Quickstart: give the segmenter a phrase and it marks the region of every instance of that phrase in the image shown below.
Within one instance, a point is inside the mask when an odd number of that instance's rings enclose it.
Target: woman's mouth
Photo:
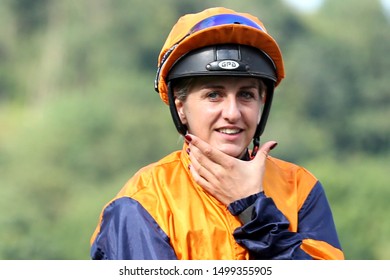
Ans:
[[[235,128],[220,128],[222,129],[218,129],[217,131],[224,134],[230,135],[234,135],[239,134],[242,130],[243,129]]]

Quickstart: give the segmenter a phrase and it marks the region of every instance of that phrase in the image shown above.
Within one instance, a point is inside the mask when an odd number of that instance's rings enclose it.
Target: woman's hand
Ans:
[[[194,135],[187,135],[185,140],[189,143],[190,169],[191,173],[195,181],[209,193],[225,205],[227,206],[234,201],[238,200],[263,191],[263,186],[262,186],[265,168],[265,163],[268,153],[278,144],[274,141],[269,141],[262,145],[253,159],[249,161],[244,161],[230,156],[218,150]]]

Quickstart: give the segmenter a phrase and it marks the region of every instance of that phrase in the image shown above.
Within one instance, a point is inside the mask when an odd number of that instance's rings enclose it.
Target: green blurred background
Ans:
[[[271,154],[309,168],[322,182],[332,208],[346,259],[390,259],[390,184],[389,175],[390,151],[389,147],[390,125],[390,11],[385,9],[379,0],[324,0],[317,10],[304,12],[282,0],[231,1],[131,0],[1,0],[0,8],[0,259],[89,259],[89,239],[98,221],[98,217],[103,206],[139,168],[182,146],[170,117],[168,107],[162,103],[154,89],[157,56],[170,29],[180,15],[222,5],[258,16],[279,43],[284,55],[287,77],[277,89],[270,118],[262,141],[275,138],[280,144]]]

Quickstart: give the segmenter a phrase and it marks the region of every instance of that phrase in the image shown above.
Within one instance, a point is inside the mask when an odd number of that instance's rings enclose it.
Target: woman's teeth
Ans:
[[[222,128],[224,129],[219,129],[219,132],[226,134],[236,134],[240,132],[240,129],[236,129]]]

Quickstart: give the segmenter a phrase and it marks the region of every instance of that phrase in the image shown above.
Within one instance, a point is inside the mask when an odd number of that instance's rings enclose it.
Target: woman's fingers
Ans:
[[[262,183],[265,167],[266,158],[269,153],[277,144],[275,141],[269,141],[263,144],[259,149],[255,157],[249,161],[243,161],[225,154],[202,140],[190,134],[186,139],[189,144],[189,152],[191,164],[190,170],[194,180],[207,191],[219,200],[226,205],[232,202],[263,190]]]
[[[204,141],[197,137],[192,135],[187,135],[186,141],[190,143],[190,149],[192,149],[199,163],[206,166],[211,163],[221,164],[229,158],[229,156],[215,148],[214,148],[210,145]],[[196,149],[198,149],[199,153],[196,152]],[[190,139],[190,141],[187,140]]]

